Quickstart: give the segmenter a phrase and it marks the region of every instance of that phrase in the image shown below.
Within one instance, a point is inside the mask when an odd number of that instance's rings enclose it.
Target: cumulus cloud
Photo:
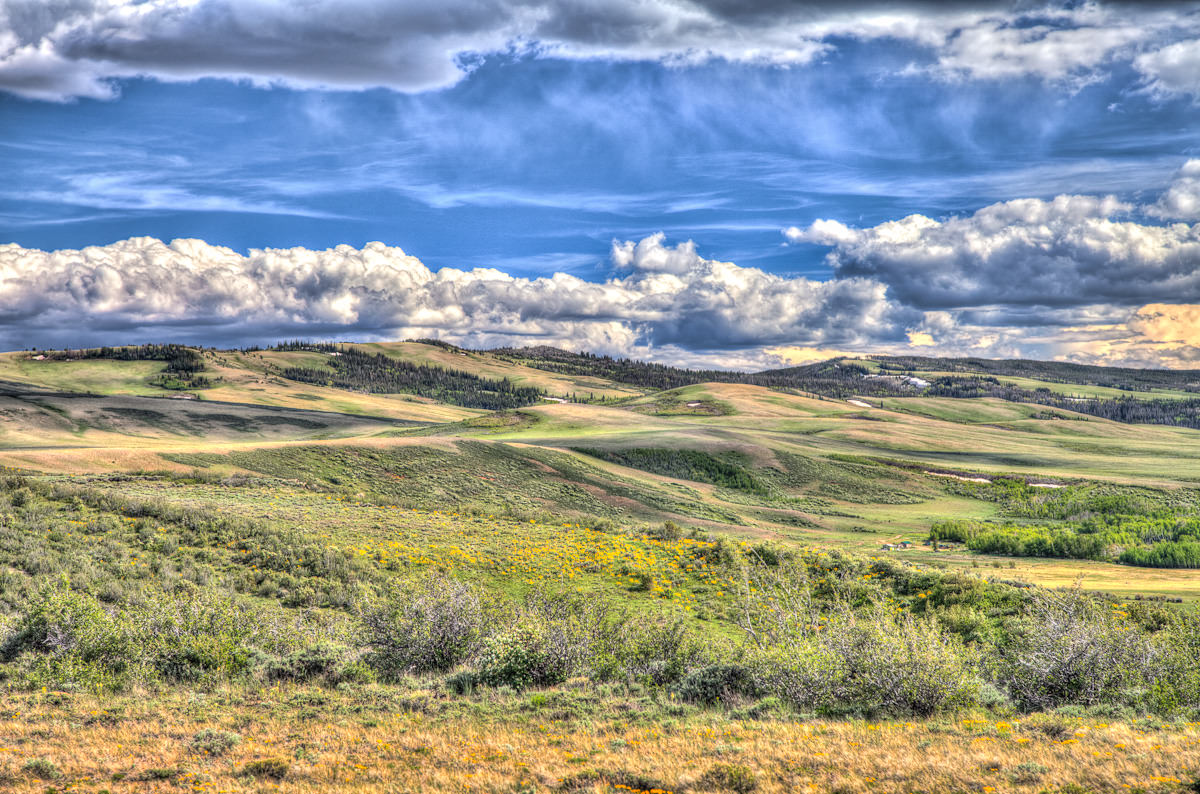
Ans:
[[[671,247],[657,234],[638,243],[614,242],[612,255],[621,275],[597,284],[562,273],[535,279],[516,278],[492,268],[432,270],[400,249],[373,242],[360,249],[344,246],[319,251],[301,248],[253,250],[246,255],[198,240],[177,240],[167,244],[151,238],[134,238],[103,247],[49,251],[0,244],[0,340],[6,349],[55,345],[83,345],[171,339],[216,343],[303,336],[310,338],[393,338],[432,336],[474,346],[544,343],[626,354],[665,349],[681,352],[733,350],[769,345],[847,345],[899,339],[920,316],[888,300],[885,287],[869,279],[852,278],[823,282],[784,277],[701,257],[690,242]]]
[[[1194,369],[1200,367],[1200,304],[1149,304],[1134,309],[1116,323],[1070,328],[1047,345],[1055,358],[1079,362],[1116,366]]]
[[[1200,304],[1149,303],[1131,307],[1103,304],[1060,309],[1050,324],[1038,313],[1023,315],[1019,306],[989,310],[919,310],[894,299],[884,282],[856,276],[820,281],[786,277],[703,257],[690,241],[670,246],[660,233],[641,240],[612,242],[613,278],[593,283],[562,273],[535,279],[517,278],[493,268],[432,270],[399,248],[376,243],[319,250],[301,248],[253,250],[245,254],[189,238],[165,243],[145,237],[77,250],[44,251],[0,244],[0,348],[83,346],[169,340],[208,345],[236,345],[296,338],[359,340],[435,337],[470,347],[543,344],[650,359],[683,366],[760,369],[859,353],[1024,357],[1139,366],[1196,366],[1200,361]]]
[[[1156,203],[1145,208],[1147,214],[1164,219],[1187,220],[1193,221],[1200,220],[1200,159],[1191,159],[1186,162],[1167,189]],[[1200,68],[1199,61],[1196,68]]]
[[[1103,63],[1121,50],[1152,38],[1152,29],[1132,19],[1108,15],[1096,19],[1096,6],[1083,6],[1056,14],[1049,24],[1016,25],[1011,18],[986,19],[965,28],[948,37],[937,58],[937,68],[946,74],[988,79],[1006,79],[1034,75],[1055,80],[1084,76],[1091,68]]]
[[[1138,55],[1133,62],[1135,69],[1140,72],[1150,90],[1156,94],[1168,96],[1177,94],[1188,95],[1200,98],[1200,38],[1175,42],[1155,50]]]
[[[1200,354],[1200,305],[1194,304],[1171,305],[1167,304],[1151,304],[1139,308],[1127,323],[1130,329],[1147,341],[1172,345],[1177,344],[1197,349]]]
[[[266,0],[0,0],[0,89],[36,99],[107,98],[115,94],[111,79],[143,75],[166,81],[208,77],[311,88],[344,89],[384,87],[402,91],[421,91],[454,85],[483,57],[497,53],[691,63],[717,58],[735,62],[789,66],[805,65],[831,51],[838,39],[906,41],[930,51],[933,68],[947,74],[987,79],[1029,75],[1050,79],[1077,78],[1122,53],[1144,52],[1139,67],[1166,88],[1186,78],[1186,55],[1175,42],[1195,35],[1194,20],[1178,7],[1157,10],[1091,3],[1032,8],[1020,2],[930,3],[797,3],[784,1],[678,0],[442,0],[436,3],[390,2],[383,0],[310,0],[301,4]]]
[[[1121,218],[1135,208],[1112,197],[1062,196],[1049,200],[1021,199],[989,205],[970,215],[937,220],[918,214],[865,229],[854,229],[834,221],[819,221],[807,226],[784,229],[788,241],[832,246],[828,261],[838,276],[865,278],[885,283],[893,299],[925,310],[996,306],[1078,307],[1096,304],[1128,304],[1191,299],[1200,296],[1200,225],[1152,226]]]

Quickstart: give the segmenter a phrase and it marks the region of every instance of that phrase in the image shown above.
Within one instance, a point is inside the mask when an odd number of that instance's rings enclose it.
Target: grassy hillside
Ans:
[[[909,371],[975,373],[1069,385],[1111,388],[1124,392],[1147,392],[1172,391],[1195,394],[1200,389],[1200,370],[1139,369],[1085,365],[1063,362],[1023,360],[995,360],[972,358],[948,358],[872,356],[881,372]]]
[[[1164,559],[1184,562],[1200,525],[1200,430],[1118,423],[1055,407],[989,399],[815,395],[745,383],[701,382],[661,391],[528,366],[504,354],[470,353],[435,344],[402,343],[362,349],[583,399],[488,413],[401,394],[368,394],[281,378],[287,367],[328,368],[329,354],[309,349],[202,353],[207,389],[161,389],[159,361],[0,359],[0,618],[0,787],[17,791],[391,791],[565,792],[1178,791],[1195,782],[1200,762],[1200,630],[1195,569],[1147,566]]]

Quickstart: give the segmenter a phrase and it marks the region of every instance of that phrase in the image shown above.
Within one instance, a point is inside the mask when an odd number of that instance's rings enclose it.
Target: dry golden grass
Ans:
[[[1092,792],[1179,791],[1195,781],[1200,758],[1200,733],[1195,724],[1153,728],[1037,717],[1023,722],[958,718],[931,722],[807,722],[736,720],[720,714],[679,707],[677,717],[666,717],[660,705],[641,715],[637,698],[592,704],[603,708],[556,723],[564,692],[531,695],[482,694],[467,701],[425,691],[373,687],[351,693],[314,689],[239,690],[203,695],[174,692],[106,699],[41,693],[0,698],[0,786],[15,792],[75,791],[304,792],[525,792],[737,791],[711,775],[714,766],[729,765],[755,781],[755,792]],[[242,739],[225,754],[213,755],[193,747],[193,737],[204,728],[236,732]],[[287,765],[282,779],[246,775],[247,764],[274,758]]]

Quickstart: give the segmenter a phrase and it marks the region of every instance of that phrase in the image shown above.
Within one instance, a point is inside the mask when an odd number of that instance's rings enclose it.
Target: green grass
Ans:
[[[934,522],[948,518],[988,519],[996,514],[993,504],[948,492],[947,483],[921,473],[925,470],[1018,475],[1071,482],[1082,480],[1172,489],[1200,484],[1200,459],[1194,431],[1158,426],[1132,426],[996,400],[886,398],[881,409],[736,384],[700,384],[650,396],[616,388],[629,399],[610,405],[546,404],[507,414],[488,414],[399,397],[366,395],[285,382],[271,375],[273,368],[296,363],[319,365],[328,357],[304,352],[205,354],[218,385],[205,391],[205,405],[115,396],[84,410],[85,401],[50,399],[8,404],[8,421],[0,424],[0,459],[12,465],[86,472],[155,465],[158,450],[176,467],[204,463],[219,471],[253,471],[281,478],[308,478],[337,489],[429,507],[450,504],[503,514],[585,516],[628,522],[685,522],[736,535],[875,552],[885,539],[920,540]],[[24,362],[9,356],[4,367],[51,366],[59,385],[68,385],[70,371],[88,374],[74,383],[97,391],[133,388],[130,365],[157,367],[156,362]],[[470,368],[484,376],[517,375],[511,363],[414,342],[366,348],[413,360]],[[731,487],[724,477],[633,461],[627,451],[650,449],[726,462],[743,471],[755,487]],[[1122,572],[1065,561],[1053,570],[1026,560],[1004,560],[1034,580],[1058,582],[1081,573],[1099,588],[1131,589]],[[1188,589],[1169,572],[1145,580],[1155,593]],[[284,413],[266,413],[242,406],[214,407],[218,399],[251,401],[288,408]],[[422,427],[390,427],[353,417],[384,416],[426,421]],[[560,390],[571,385],[549,372],[522,373]],[[970,567],[978,558],[953,554],[938,557],[939,564]],[[874,457],[906,460],[908,469],[873,464]],[[606,461],[568,452],[570,448],[603,450]],[[313,440],[339,441],[327,446],[293,448]],[[453,442],[455,437],[489,442],[475,446]]]
[[[26,354],[7,353],[0,355],[0,380],[32,385],[49,390],[93,393],[102,395],[125,394],[148,396],[165,395],[165,390],[150,383],[163,371],[164,365],[162,361],[114,361],[100,360],[60,361],[35,361],[25,357]]]
[[[1055,393],[1070,397],[1110,399],[1128,398],[1149,400],[1168,399],[1190,399],[1196,397],[1196,393],[1175,389],[1128,390],[1090,384],[1064,383],[1010,375],[993,375],[998,381],[1028,390],[1047,389]],[[962,372],[932,371],[916,371],[914,375],[928,380],[933,378],[949,376],[964,376]]]
[[[942,687],[966,668],[991,677],[1037,632],[1028,583],[1103,593],[1088,608],[1113,641],[1086,681],[1131,639],[1184,644],[1189,610],[1135,599],[1196,600],[1195,571],[1136,568],[1107,561],[995,556],[920,544],[944,520],[1062,528],[1099,515],[1188,519],[1200,503],[1197,431],[1124,425],[992,400],[884,399],[882,409],[741,385],[701,384],[653,396],[613,386],[607,405],[549,404],[496,414],[281,382],[272,368],[322,357],[304,352],[205,354],[218,383],[200,404],[125,395],[145,375],[115,362],[70,362],[34,373],[43,385],[105,392],[102,398],[4,398],[0,460],[25,471],[0,477],[0,721],[14,754],[0,748],[0,785],[20,791],[170,788],[321,790],[388,787],[403,772],[406,790],[486,790],[505,791],[610,791],[652,786],[790,791],[815,782],[862,793],[877,789],[1043,791],[1054,782],[1095,781],[1113,741],[1138,750],[1103,785],[1135,785],[1197,767],[1191,728],[1122,727],[1144,709],[1184,722],[1200,678],[1190,650],[1154,678],[1111,685],[1096,706],[1066,699],[1062,713],[1024,714],[1001,685],[964,696],[972,711],[884,724],[871,698],[885,690],[946,638],[953,652],[902,688]],[[364,621],[384,604],[406,604],[426,582],[466,582],[489,602],[488,649],[443,672],[385,676]],[[560,684],[529,693],[484,675],[522,631],[569,627],[592,609],[640,623]],[[887,647],[863,671],[885,681],[831,702],[783,701],[786,664],[836,666],[852,654]],[[393,355],[464,364],[489,377],[502,370],[560,389],[597,386],[434,346],[405,344],[370,347]],[[684,648],[642,667],[606,668],[604,653],[625,653],[677,621]],[[845,607],[858,615],[858,644],[822,645]],[[758,650],[745,627],[796,633],[788,650]],[[720,691],[752,674],[777,689]],[[945,475],[1009,478],[996,484],[970,484]],[[884,728],[909,738],[879,750]],[[811,722],[817,709],[857,719]],[[370,416],[420,420],[419,427],[372,421]],[[5,358],[9,381],[33,377]],[[1073,718],[1104,710],[1105,728]],[[1024,484],[1049,480],[1070,486],[1052,491]],[[538,620],[511,622],[539,602]],[[930,757],[950,758],[931,778]],[[692,699],[714,685],[716,701]]]

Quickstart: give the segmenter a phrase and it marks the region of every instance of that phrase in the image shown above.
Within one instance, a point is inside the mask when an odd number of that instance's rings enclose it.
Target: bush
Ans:
[[[262,615],[247,606],[209,592],[185,590],[173,595],[158,594],[132,617],[139,638],[140,652],[146,663],[164,679],[176,682],[193,682],[226,679],[248,672],[251,667],[252,641],[261,630]]]
[[[1170,712],[1182,709],[1194,709],[1200,702],[1200,615],[1193,614],[1185,618],[1179,619],[1162,634],[1161,639],[1163,673],[1151,681],[1150,697],[1155,711]]]
[[[1125,703],[1138,697],[1137,691],[1157,678],[1158,659],[1153,644],[1136,627],[1082,592],[1074,590],[1063,593],[1038,593],[1033,597],[1015,634],[1000,655],[1000,678],[1019,706],[1032,710],[1044,710],[1067,704]]]
[[[515,624],[530,623],[539,627],[539,654],[550,664],[561,670],[563,675],[587,675],[596,680],[641,678],[660,686],[677,680],[698,658],[699,648],[680,622],[656,617],[633,616],[594,599],[550,592],[534,592],[521,607]]]
[[[214,756],[221,756],[238,745],[241,741],[241,736],[234,732],[209,729],[203,729],[194,735],[191,744],[193,751]]]
[[[751,671],[745,666],[734,664],[718,664],[702,667],[691,672],[678,684],[677,693],[681,699],[687,702],[709,705],[724,703],[757,696],[760,692],[759,687]]]
[[[757,789],[758,783],[754,772],[746,766],[734,764],[716,764],[701,777],[700,782],[702,786],[723,791],[735,792],[733,794],[747,794]]]
[[[647,536],[654,539],[670,542],[677,541],[683,536],[683,530],[679,525],[672,521],[667,521],[660,527],[652,527],[647,532]]]
[[[279,758],[257,759],[246,763],[239,772],[240,776],[277,780],[282,780],[288,773],[290,766],[287,761]]]
[[[349,650],[344,646],[327,641],[323,641],[295,652],[281,659],[272,660],[266,667],[266,677],[270,680],[317,681],[330,685],[334,685],[346,681],[361,681],[364,677],[369,678],[369,671],[349,660]]]
[[[544,624],[535,620],[525,619],[508,630],[487,639],[479,658],[479,676],[481,682],[491,686],[507,686],[520,690],[534,686],[541,687],[561,683],[567,679],[572,671],[570,649],[554,641]]]
[[[931,621],[892,614],[877,606],[865,614],[855,614],[847,608],[830,618],[823,629],[806,638],[760,651],[752,657],[757,678],[762,688],[800,709],[815,709],[828,714],[860,713],[899,716],[924,716],[976,703],[980,686],[972,656],[962,644]]]
[[[367,613],[364,617],[367,644],[371,651],[369,661],[384,679],[394,680],[411,673],[446,672],[464,662],[475,652],[491,621],[481,596],[474,586],[451,579],[428,579],[407,590],[397,593],[381,608]]]
[[[20,616],[14,629],[0,645],[0,662],[10,662],[24,656],[32,681],[55,686],[81,685],[94,689],[117,689],[123,685],[129,671],[130,660],[137,658],[132,636],[123,622],[107,612],[98,600],[88,594],[73,592],[63,584],[43,588],[30,602]]]
[[[470,695],[482,683],[479,674],[473,671],[461,671],[446,678],[444,683],[448,691],[456,695]]]
[[[45,759],[30,759],[23,764],[23,771],[40,780],[54,780],[61,777],[61,773],[56,764],[52,761]]]

